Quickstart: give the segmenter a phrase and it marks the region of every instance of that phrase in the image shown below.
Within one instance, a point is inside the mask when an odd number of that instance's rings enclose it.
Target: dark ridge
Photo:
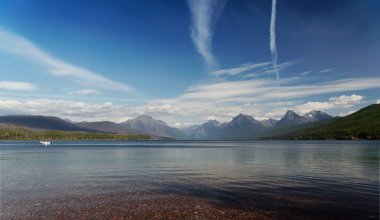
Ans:
[[[10,115],[8,116],[0,116],[0,123],[21,126],[30,128],[41,129],[51,130],[70,131],[80,131],[93,132],[97,132],[96,130],[90,129],[85,128],[67,121],[59,118],[57,117],[50,116],[32,115]]]

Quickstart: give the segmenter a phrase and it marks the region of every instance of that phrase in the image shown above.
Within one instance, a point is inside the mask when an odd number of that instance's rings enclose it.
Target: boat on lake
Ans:
[[[46,148],[48,145],[52,145],[52,142],[48,141],[40,141],[40,144],[45,145]]]

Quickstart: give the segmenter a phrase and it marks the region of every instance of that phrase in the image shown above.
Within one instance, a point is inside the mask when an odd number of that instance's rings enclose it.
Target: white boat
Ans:
[[[40,141],[40,144],[45,145],[46,148],[47,146],[52,144],[52,142],[48,141]]]

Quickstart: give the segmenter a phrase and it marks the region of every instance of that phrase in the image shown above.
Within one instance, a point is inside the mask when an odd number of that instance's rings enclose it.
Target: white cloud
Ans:
[[[323,111],[332,109],[336,109],[349,108],[361,103],[364,101],[364,96],[356,95],[347,96],[345,95],[341,95],[343,96],[336,97],[332,97],[326,102],[308,102],[304,104],[293,107],[292,109],[300,113],[300,114],[304,114],[309,112],[313,110],[319,110]]]
[[[333,97],[329,99],[329,102],[333,104],[335,106],[337,106],[345,108],[351,107],[356,104],[360,103],[364,100],[364,96],[357,95],[345,96],[347,95],[343,95],[338,97]]]
[[[91,96],[100,94],[100,92],[96,90],[92,89],[80,89],[82,90],[77,90],[68,92],[69,95],[76,95],[87,96]]]
[[[213,20],[217,20],[216,19],[224,6],[225,2],[216,0],[204,0],[200,1],[188,0],[187,2],[191,12],[192,18],[191,33],[191,37],[194,43],[199,54],[201,54],[207,65],[209,70],[215,69],[218,65],[216,60],[211,50],[212,36],[212,30]]]
[[[36,89],[37,87],[33,84],[25,82],[7,81],[0,81],[0,89],[9,90],[26,91],[32,91]]]
[[[53,75],[58,76],[67,76],[72,77],[79,80],[76,82],[86,85],[96,86],[98,88],[121,91],[132,92],[132,88],[125,84],[113,81],[99,74],[81,67],[76,66],[72,64],[66,62],[54,57],[41,49],[33,43],[23,37],[11,32],[5,30],[0,27],[0,50],[5,52],[23,57],[38,63],[46,67],[48,72]]]
[[[379,104],[380,103],[380,99],[379,98],[376,102],[376,104]]]

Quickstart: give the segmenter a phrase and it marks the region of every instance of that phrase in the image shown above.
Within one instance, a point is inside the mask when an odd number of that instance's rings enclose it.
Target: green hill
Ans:
[[[274,135],[269,136],[270,139],[289,139],[312,140],[335,139],[343,140],[356,139],[366,139],[371,140],[380,139],[380,104],[373,104],[345,117],[340,118],[336,118],[325,121],[310,124],[306,126],[301,126],[297,128],[287,130],[287,132],[278,133]]]
[[[2,124],[4,125],[0,125],[0,140],[148,140],[152,138],[151,136],[147,135],[138,135],[130,134],[126,135],[118,134],[93,133],[77,131],[67,131],[47,130],[43,130],[33,129],[29,128]]]

